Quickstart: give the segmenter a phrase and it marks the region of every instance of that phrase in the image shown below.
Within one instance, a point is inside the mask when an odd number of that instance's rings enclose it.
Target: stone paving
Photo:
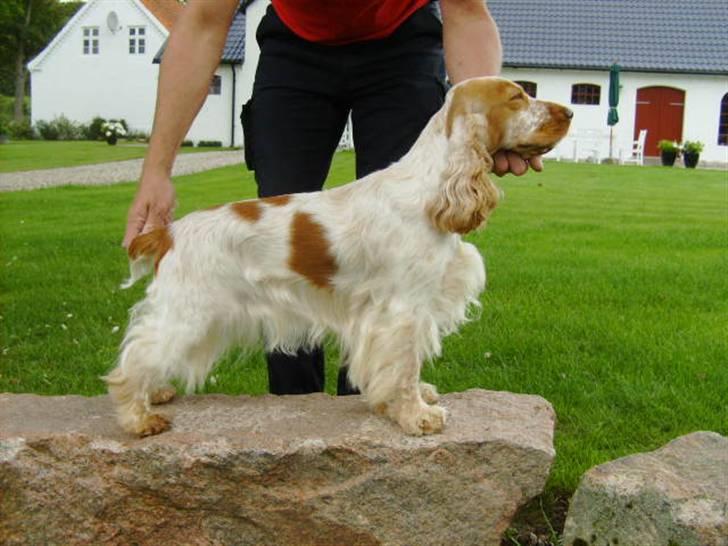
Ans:
[[[107,185],[116,183],[134,181],[138,179],[141,171],[142,159],[129,160],[72,167],[5,173],[0,173],[0,192],[5,191],[30,190],[34,189],[66,185]],[[243,163],[244,159],[242,150],[180,154],[176,160],[172,176],[191,174],[221,167]]]

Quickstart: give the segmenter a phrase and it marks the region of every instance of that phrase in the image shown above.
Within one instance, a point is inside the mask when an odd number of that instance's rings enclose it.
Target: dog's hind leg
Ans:
[[[142,436],[157,434],[170,428],[170,419],[152,411],[151,404],[169,402],[175,391],[168,386],[171,379],[177,377],[186,382],[190,391],[203,382],[223,347],[211,320],[202,318],[206,315],[197,311],[194,316],[187,316],[179,310],[175,313],[169,306],[160,312],[146,299],[136,308],[125,337],[117,366],[105,379],[117,410],[118,421],[126,431]]]

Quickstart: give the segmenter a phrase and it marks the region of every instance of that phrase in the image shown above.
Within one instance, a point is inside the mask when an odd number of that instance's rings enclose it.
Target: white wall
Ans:
[[[208,95],[206,100],[187,134],[187,139],[197,142],[201,140],[214,140],[222,142],[224,146],[231,146],[231,129],[235,129],[234,146],[242,146],[242,140],[239,117],[240,109],[240,92],[239,88],[233,91],[233,71],[236,70],[236,79],[240,79],[241,66],[224,64],[218,67],[214,74],[221,76],[221,95]],[[235,100],[233,105],[233,93],[235,93]]]
[[[62,114],[71,120],[86,123],[96,116],[125,119],[133,130],[151,131],[159,67],[151,62],[166,37],[166,30],[146,16],[145,11],[132,0],[96,0],[89,3],[81,17],[75,19],[65,35],[50,44],[46,55],[37,62],[31,64],[31,96],[32,122],[52,119]],[[142,25],[146,27],[146,52],[142,55],[129,55],[128,25]],[[83,26],[99,26],[99,55],[83,55]],[[112,10],[117,13],[121,29],[112,32],[105,21]]]
[[[683,140],[697,140],[706,144],[700,160],[728,163],[728,146],[718,146],[717,141],[721,98],[728,92],[728,78],[721,76],[648,73],[622,71],[620,79],[621,89],[618,111],[620,119],[613,132],[613,155],[617,158],[620,148],[628,154],[634,135],[637,89],[650,86],[665,86],[686,90],[683,130]],[[510,79],[536,82],[538,86],[537,95],[540,99],[556,101],[568,105],[575,113],[570,132],[570,137],[558,148],[550,153],[551,157],[558,156],[569,157],[573,151],[573,140],[578,135],[598,132],[601,136],[598,144],[600,157],[609,157],[609,128],[606,123],[608,108],[608,92],[609,78],[608,71],[588,71],[545,69],[504,68],[503,76]],[[602,89],[600,105],[571,105],[571,86],[575,83],[588,83],[600,85]],[[581,153],[588,153],[584,146]],[[647,155],[656,155],[653,151]]]

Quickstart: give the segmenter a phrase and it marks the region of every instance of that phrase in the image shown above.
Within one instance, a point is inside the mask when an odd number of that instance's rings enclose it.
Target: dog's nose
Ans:
[[[567,119],[572,119],[573,117],[573,111],[568,108],[564,108],[564,114]]]

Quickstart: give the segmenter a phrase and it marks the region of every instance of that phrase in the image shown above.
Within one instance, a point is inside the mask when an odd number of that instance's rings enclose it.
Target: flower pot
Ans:
[[[673,166],[675,162],[677,155],[677,151],[670,151],[663,150],[661,153],[661,162],[663,166]]]
[[[109,145],[116,145],[117,141],[117,137],[116,135],[113,135],[106,137],[106,140]]]
[[[695,152],[683,152],[683,161],[686,168],[696,168],[698,163],[700,154]]]

